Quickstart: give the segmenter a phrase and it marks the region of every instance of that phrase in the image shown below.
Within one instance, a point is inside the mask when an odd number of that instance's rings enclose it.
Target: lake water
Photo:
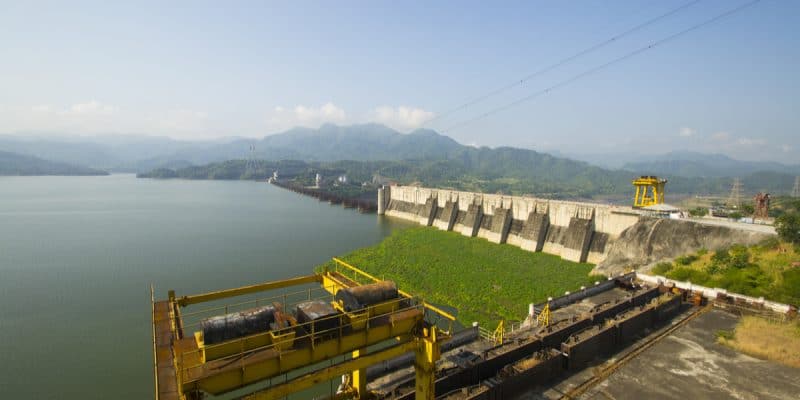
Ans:
[[[0,399],[152,399],[153,387],[150,296],[149,285],[155,283],[157,297],[165,298],[168,289],[189,294],[308,274],[317,265],[339,254],[378,242],[396,228],[410,224],[327,204],[265,183],[234,181],[137,180],[133,175],[114,175],[105,177],[0,177]]]

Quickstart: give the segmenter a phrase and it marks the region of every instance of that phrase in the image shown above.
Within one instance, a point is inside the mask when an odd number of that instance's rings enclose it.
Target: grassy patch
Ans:
[[[775,322],[752,316],[745,316],[740,320],[733,333],[718,334],[718,342],[755,357],[765,359],[800,368],[800,324],[796,322]]]
[[[734,292],[756,297],[762,296],[771,300],[792,304],[800,304],[800,251],[790,244],[781,242],[774,238],[759,245],[748,247],[737,245],[714,252],[702,252],[677,258],[674,263],[662,263],[655,266],[651,272],[676,280],[687,281],[704,286],[723,288]]]
[[[549,296],[555,297],[605,278],[588,275],[593,265],[574,263],[549,254],[527,252],[515,246],[494,244],[484,239],[465,237],[457,233],[442,231],[428,227],[417,227],[397,231],[376,246],[360,249],[341,257],[345,261],[379,277],[395,280],[402,289],[420,296],[433,303],[445,305],[458,309],[458,320],[465,325],[475,320],[487,327],[494,326],[499,319],[518,320],[526,316],[528,304],[544,301]]]

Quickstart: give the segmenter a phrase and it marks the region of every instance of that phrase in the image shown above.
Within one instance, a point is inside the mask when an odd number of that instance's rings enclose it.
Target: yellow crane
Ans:
[[[656,176],[642,176],[633,180],[632,183],[636,189],[634,200],[633,207],[638,208],[646,207],[658,204],[664,204],[664,199],[665,187],[667,183],[667,179],[660,178]]]
[[[152,297],[155,400],[194,400],[260,384],[243,399],[277,399],[345,375],[344,384],[335,398],[366,398],[366,367],[411,352],[415,353],[416,400],[434,400],[435,362],[440,358],[440,343],[450,338],[454,316],[397,288],[391,282],[383,281],[335,258],[334,267],[317,274],[206,293],[179,297],[171,290],[167,300],[157,301]],[[227,299],[301,285],[303,289],[274,297],[220,304]],[[436,325],[426,321],[426,315],[450,321],[449,326],[438,329]],[[210,308],[199,311],[182,311],[187,307],[212,302]],[[192,323],[209,312],[226,313]],[[392,345],[370,352],[366,350],[380,343]],[[302,300],[295,303],[296,315],[291,314],[292,297]],[[311,313],[300,316],[302,306]],[[271,323],[264,325],[265,315]],[[308,284],[320,284],[317,289]]]

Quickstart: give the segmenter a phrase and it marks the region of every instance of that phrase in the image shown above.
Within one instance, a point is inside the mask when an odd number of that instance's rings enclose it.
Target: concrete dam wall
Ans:
[[[775,234],[738,228],[712,225],[692,221],[645,217],[629,208],[598,204],[544,199],[529,197],[497,195],[407,186],[393,186],[379,189],[378,213],[414,221],[426,226],[434,226],[442,230],[453,231],[472,237],[481,237],[496,243],[508,243],[529,251],[542,251],[575,262],[589,262],[597,265],[593,272],[612,275],[698,251],[702,248],[716,250],[736,243],[747,245],[755,244]]]
[[[378,213],[413,221],[426,226],[434,226],[443,230],[458,232],[465,236],[480,237],[496,243],[508,243],[530,251],[541,251],[559,256],[570,261],[598,263],[606,258],[612,243],[619,238],[624,231],[638,222],[641,217],[626,207],[617,207],[606,205],[525,197],[487,194],[406,186],[393,186],[379,189]]]

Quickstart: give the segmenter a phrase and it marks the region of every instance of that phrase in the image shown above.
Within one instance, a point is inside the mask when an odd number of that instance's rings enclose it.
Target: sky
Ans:
[[[800,121],[797,72],[800,68],[800,1],[763,0],[732,15],[597,70],[601,66],[748,2],[749,0],[445,2],[419,1],[152,2],[0,1],[0,133],[24,135],[95,135],[148,134],[188,140],[204,140],[230,136],[261,137],[294,127],[379,122],[404,132],[430,127],[467,145],[512,146],[574,154],[619,153],[652,154],[681,150],[721,153],[742,159],[800,163]],[[688,3],[692,4],[665,18],[521,83],[522,78]],[[511,83],[512,88],[466,107],[459,106]]]

